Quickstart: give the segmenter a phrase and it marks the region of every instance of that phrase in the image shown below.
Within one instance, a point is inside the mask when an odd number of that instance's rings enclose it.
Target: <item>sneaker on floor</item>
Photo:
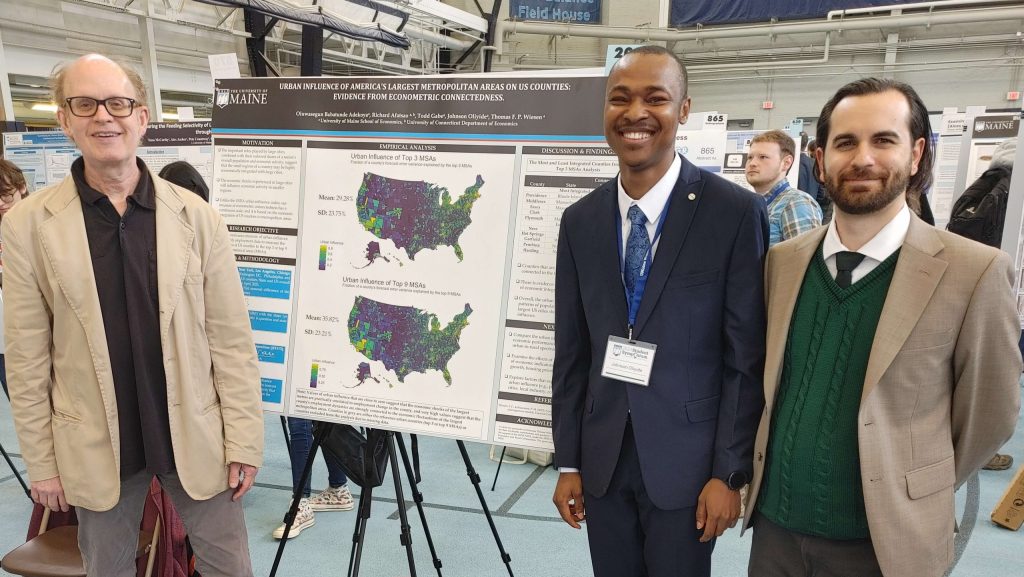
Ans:
[[[309,499],[309,507],[314,511],[346,511],[354,509],[354,500],[350,491],[346,485],[338,487],[331,487],[316,495]]]
[[[309,507],[309,499],[303,498],[300,502],[294,522],[289,533],[289,539],[296,537],[304,530],[314,525],[315,523],[314,511]],[[272,532],[273,538],[280,540],[284,535],[286,524],[283,523]]]
[[[997,471],[1009,469],[1013,463],[1013,459],[1011,455],[1005,454],[997,454],[982,468],[986,470],[997,470]]]

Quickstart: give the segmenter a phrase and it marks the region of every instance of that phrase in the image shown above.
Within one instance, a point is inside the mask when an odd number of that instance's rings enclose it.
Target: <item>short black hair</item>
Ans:
[[[198,195],[205,201],[209,202],[209,189],[205,181],[198,171],[190,164],[185,161],[175,161],[163,167],[158,174],[159,177],[172,183],[190,190]]]
[[[918,167],[917,173],[910,177],[907,189],[907,195],[912,208],[918,208],[921,195],[926,194],[933,181],[934,148],[928,110],[919,95],[910,85],[893,79],[868,77],[847,84],[839,89],[824,106],[819,117],[816,132],[816,140],[819,147],[826,153],[829,135],[831,116],[836,106],[847,97],[871,95],[891,91],[897,91],[905,97],[910,107],[909,129],[913,141],[924,138],[924,149]]]
[[[660,45],[653,44],[651,45],[644,45],[634,48],[615,63],[609,73],[614,70],[625,57],[629,55],[647,55],[668,56],[678,67],[678,74],[677,78],[682,89],[682,95],[684,100],[688,92],[688,73],[685,65],[681,58],[674,52]]]

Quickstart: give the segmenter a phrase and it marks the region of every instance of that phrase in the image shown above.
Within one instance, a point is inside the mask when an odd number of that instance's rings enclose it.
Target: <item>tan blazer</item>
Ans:
[[[1013,433],[1020,405],[1021,358],[1017,344],[1021,331],[1012,294],[1013,270],[1006,253],[934,228],[914,216],[901,251],[874,339],[864,383],[858,421],[858,439],[864,499],[872,541],[883,573],[888,577],[939,577],[953,560],[954,491],[982,466]],[[747,495],[747,512],[756,501],[763,476],[770,425],[792,314],[807,267],[826,233],[824,226],[771,248],[766,265],[768,327],[765,378],[766,405],[755,441],[754,475]]]
[[[2,221],[7,375],[16,430],[31,480],[43,480],[60,475],[68,503],[98,511],[108,510],[119,501],[119,431],[113,379],[80,198],[71,176],[59,184],[39,191],[19,203]],[[186,491],[195,499],[208,499],[227,488],[227,463],[236,461],[256,466],[262,465],[263,427],[259,374],[248,314],[226,227],[221,217],[199,197],[152,175],[155,187],[160,334],[166,375],[169,421],[177,472]]]

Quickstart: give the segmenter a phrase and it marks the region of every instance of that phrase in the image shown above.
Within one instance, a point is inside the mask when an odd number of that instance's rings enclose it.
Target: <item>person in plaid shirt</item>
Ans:
[[[756,192],[765,198],[768,210],[771,246],[819,226],[822,222],[822,210],[812,196],[791,186],[787,181],[786,176],[795,159],[795,141],[782,130],[771,130],[755,136],[751,142],[745,173],[748,182]]]

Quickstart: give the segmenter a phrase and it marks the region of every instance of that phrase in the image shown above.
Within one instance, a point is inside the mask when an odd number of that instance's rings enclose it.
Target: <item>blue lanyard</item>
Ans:
[[[632,295],[625,286],[625,266],[623,255],[622,223],[620,211],[617,207],[615,214],[616,218],[617,244],[620,268],[620,277],[623,281],[623,285],[628,308],[628,339],[632,341],[632,333],[653,262],[653,248],[660,238],[665,222],[672,195],[671,192],[659,217],[654,236],[645,255],[645,262],[640,274],[635,283]]]
[[[790,186],[787,180],[788,179],[784,179],[769,191],[769,193],[764,197],[766,206],[771,204],[783,191],[787,190]]]

